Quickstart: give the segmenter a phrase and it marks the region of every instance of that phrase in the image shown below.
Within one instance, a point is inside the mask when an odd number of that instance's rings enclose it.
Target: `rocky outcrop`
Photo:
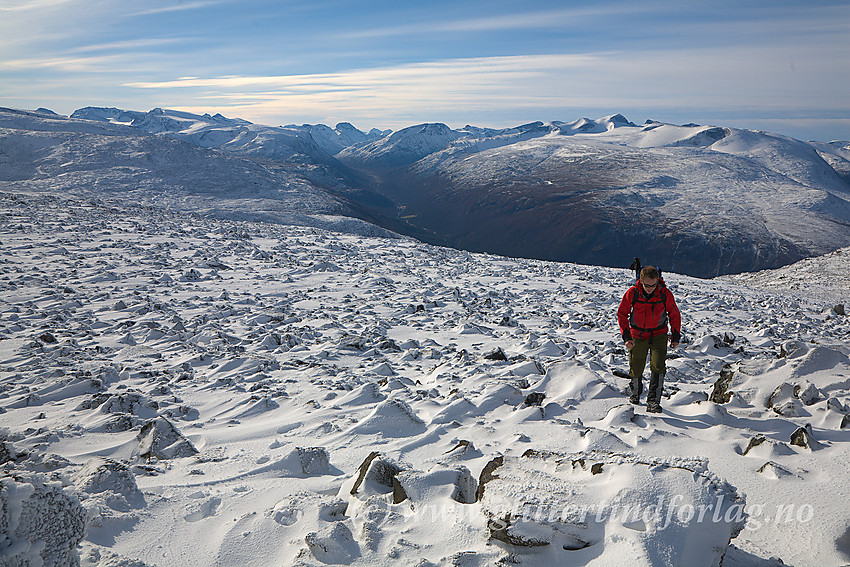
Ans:
[[[732,384],[734,373],[729,365],[725,365],[720,374],[720,378],[715,382],[709,400],[715,403],[726,404],[732,399],[732,392],[729,390]]]

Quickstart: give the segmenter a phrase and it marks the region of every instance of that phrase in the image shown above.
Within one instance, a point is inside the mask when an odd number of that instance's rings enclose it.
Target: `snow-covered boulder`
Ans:
[[[474,503],[476,499],[477,483],[465,466],[461,466],[451,469],[439,466],[429,472],[409,471],[401,471],[395,476],[406,500],[408,497],[414,504],[418,502],[428,502],[437,499],[450,498],[456,502],[468,504]]]
[[[91,460],[81,469],[72,476],[72,480],[80,491],[89,494],[109,493],[121,496],[129,502],[139,502],[143,500],[143,496],[136,483],[135,478],[127,466],[122,463],[110,459],[96,458]]]
[[[348,431],[352,433],[367,434],[378,434],[384,437],[409,437],[417,435],[425,431],[426,427],[425,423],[405,401],[395,398],[390,398],[378,404],[372,412]]]
[[[17,566],[26,567],[72,567],[80,565],[76,547],[83,537],[85,526],[85,511],[76,496],[57,482],[46,482],[42,475],[17,472],[11,475],[0,476],[0,566],[7,567]]]
[[[596,451],[568,454],[529,451],[522,457],[501,457],[483,471],[479,490],[481,510],[488,518],[491,538],[525,553],[534,553],[540,563],[551,564],[652,566],[660,565],[720,566],[730,541],[745,527],[745,498],[733,487],[709,472],[706,460],[687,458],[660,458]]]

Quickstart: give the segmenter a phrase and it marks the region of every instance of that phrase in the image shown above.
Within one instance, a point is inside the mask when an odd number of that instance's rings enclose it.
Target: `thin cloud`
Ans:
[[[187,40],[180,38],[167,38],[165,39],[141,39],[90,45],[75,48],[71,51],[75,53],[82,53],[100,51],[107,51],[118,50],[123,51],[166,46],[184,42]]]
[[[73,3],[76,0],[33,0],[35,1],[0,3],[0,12],[26,12],[37,11],[56,6]]]
[[[516,78],[518,74],[529,75],[548,70],[565,69],[593,65],[597,58],[592,55],[535,55],[531,56],[515,56],[445,60],[371,69],[364,69],[335,73],[271,76],[236,76],[209,78],[178,79],[170,81],[127,83],[123,86],[148,89],[164,89],[194,87],[239,88],[247,86],[277,86],[281,87],[306,86],[320,88],[332,85],[357,86],[390,86],[394,84],[421,83],[438,77],[447,78],[466,78],[466,82],[478,82],[487,78]]]
[[[631,4],[625,4],[614,7],[574,8],[529,12],[522,12],[461,20],[433,21],[382,27],[335,34],[339,37],[349,39],[390,37],[420,33],[500,31],[524,29],[550,28],[567,24],[575,24],[594,19],[646,10],[646,6],[638,8]]]
[[[180,3],[175,5],[141,11],[130,14],[132,16],[146,16],[167,13],[194,10],[207,8],[213,6],[229,3],[231,0],[211,0],[209,1],[203,1],[184,3]]]
[[[109,66],[125,61],[121,55],[105,55],[96,57],[74,57],[52,58],[35,58],[0,61],[0,70],[14,70],[51,69],[68,72],[79,72],[83,71],[109,73]]]

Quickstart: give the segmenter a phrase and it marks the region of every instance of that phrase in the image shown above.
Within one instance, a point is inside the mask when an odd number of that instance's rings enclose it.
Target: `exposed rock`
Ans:
[[[759,434],[752,437],[749,442],[746,448],[741,454],[746,455],[754,448],[760,445],[766,441],[766,436]]]
[[[387,493],[394,489],[394,484],[396,475],[405,469],[399,464],[382,457],[379,452],[373,452],[360,464],[358,475],[349,494],[355,495],[363,491],[368,494],[377,493]]]
[[[49,332],[45,332],[38,337],[40,341],[46,344],[54,344],[58,342],[56,338],[53,334]]]
[[[155,416],[159,407],[158,403],[140,392],[129,391],[118,394],[108,396],[99,407],[99,411],[103,413],[128,414],[137,415],[144,418],[151,418]]]
[[[802,341],[792,339],[784,342],[781,346],[780,351],[780,357],[795,358],[805,355],[809,349]]]
[[[367,346],[367,341],[364,337],[357,335],[345,335],[337,340],[336,344],[338,348],[342,349],[361,350],[365,350]]]
[[[371,452],[361,464],[358,470],[359,470],[358,475],[350,492],[352,495],[357,493],[365,478],[368,470],[373,460],[380,456],[380,452]]]
[[[824,446],[814,438],[813,432],[811,424],[807,424],[804,426],[799,428],[792,433],[790,439],[790,444],[810,449],[818,449]]]
[[[491,351],[484,355],[484,358],[490,360],[503,361],[507,361],[508,359],[504,351],[501,347],[499,347]]]
[[[0,546],[0,566],[10,566],[75,567],[79,565],[79,556],[76,547],[84,536],[85,524],[85,511],[76,496],[64,489],[60,483],[46,482],[41,475],[17,472],[12,475],[0,476]]]
[[[732,371],[730,365],[726,364],[720,372],[720,377],[714,384],[712,392],[709,399],[714,403],[725,404],[731,400],[733,394],[728,390],[731,386],[734,375],[734,371]]]
[[[478,501],[482,499],[485,485],[491,481],[500,478],[493,472],[504,464],[504,456],[497,456],[486,464],[479,476],[478,489],[477,488],[476,499]]]
[[[772,461],[768,461],[757,470],[757,472],[774,479],[779,479],[788,476],[793,476],[795,474],[780,465]]]
[[[846,316],[846,313],[844,304],[837,304],[832,308],[834,313],[840,316]]]
[[[396,476],[393,479],[393,491],[392,489],[393,497],[393,504],[398,504],[408,499],[408,496],[403,486]]]
[[[820,392],[814,384],[804,381],[803,383],[799,384],[794,387],[793,395],[801,400],[801,402],[806,405],[812,405],[820,399]]]
[[[772,392],[768,399],[766,404],[767,408],[772,408],[780,403],[794,398],[794,386],[788,382],[783,382]]]
[[[128,431],[134,428],[136,424],[136,422],[132,416],[128,415],[118,415],[107,421],[103,426],[103,430],[107,432],[119,432]]]
[[[445,454],[457,457],[463,455],[468,455],[479,456],[481,453],[472,442],[461,438],[453,448],[445,452]]]
[[[301,469],[304,475],[321,475],[330,473],[330,458],[327,450],[323,447],[310,447],[306,448],[298,447],[296,449]]]
[[[136,438],[139,442],[138,451],[140,457],[148,460],[152,458],[163,459],[168,459],[191,456],[198,454],[198,450],[166,418],[158,417],[144,425]]]
[[[181,276],[180,281],[186,281],[195,282],[200,281],[204,278],[201,273],[193,268],[191,268]]]
[[[546,397],[545,393],[539,392],[534,392],[527,395],[524,401],[524,405],[531,406],[541,406],[543,401]]]
[[[5,441],[1,432],[0,434],[0,465],[4,464],[15,459],[17,454],[13,446]]]
[[[517,547],[537,547],[548,546],[551,542],[547,539],[537,537],[535,537],[534,530],[534,525],[520,518],[513,518],[507,513],[504,517],[498,520],[491,520],[488,524],[491,538]]]
[[[803,408],[801,401],[797,399],[789,399],[773,406],[773,411],[778,414],[787,417],[799,417],[808,415]]]

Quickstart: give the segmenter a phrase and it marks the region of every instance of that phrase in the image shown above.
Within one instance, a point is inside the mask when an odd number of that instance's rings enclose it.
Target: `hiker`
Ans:
[[[634,256],[632,264],[628,268],[635,271],[635,278],[636,280],[640,278],[640,273],[642,268],[640,258]]]
[[[666,361],[668,333],[668,319],[671,330],[669,341],[673,349],[679,345],[681,338],[681,316],[672,293],[665,285],[657,269],[652,266],[646,266],[641,269],[640,275],[635,285],[629,288],[624,295],[617,312],[618,322],[626,348],[629,350],[629,362],[631,382],[630,403],[639,404],[643,386],[642,379],[648,353],[650,357],[650,378],[647,399],[647,412],[661,413],[660,403],[663,389],[663,381],[666,370]]]

